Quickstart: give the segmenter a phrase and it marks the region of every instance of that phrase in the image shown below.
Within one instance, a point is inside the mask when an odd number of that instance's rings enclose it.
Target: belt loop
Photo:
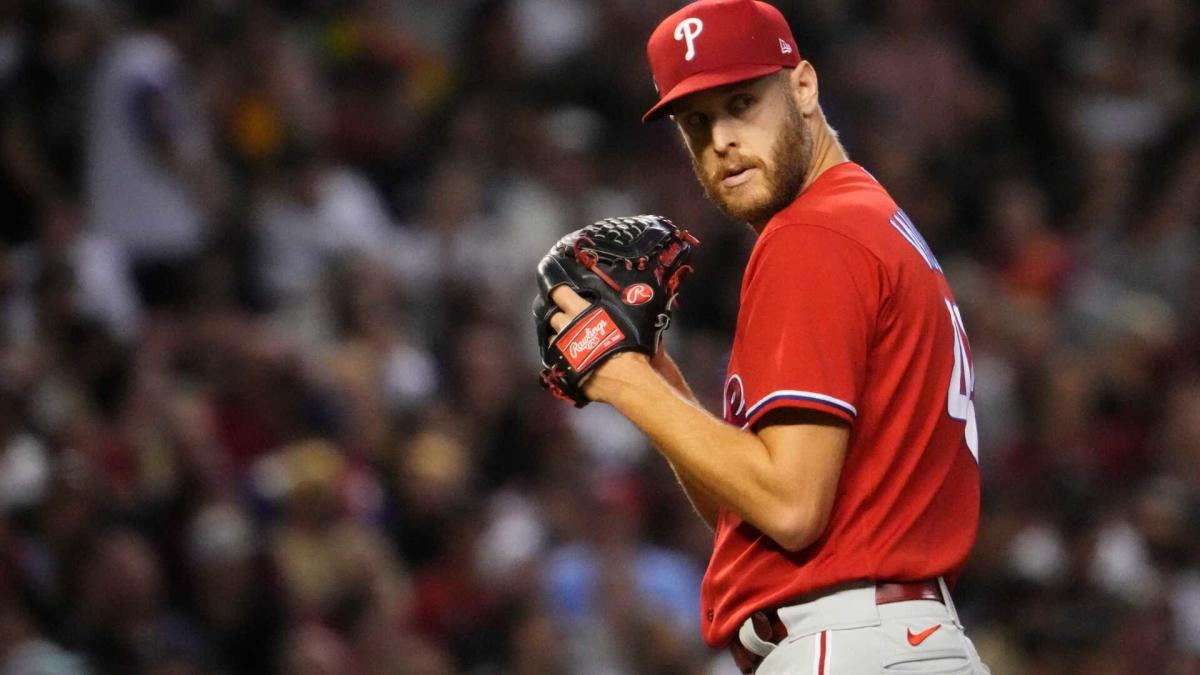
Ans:
[[[739,631],[738,636],[742,645],[750,652],[760,657],[766,657],[773,650],[775,646],[759,637],[754,629],[752,620],[748,618],[742,625]]]
[[[937,580],[943,599],[944,603],[955,626],[961,630],[963,627],[959,618],[955,605],[943,576],[938,576]]]

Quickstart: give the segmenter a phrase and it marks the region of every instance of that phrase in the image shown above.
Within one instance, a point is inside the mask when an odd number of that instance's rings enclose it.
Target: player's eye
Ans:
[[[755,100],[753,96],[749,94],[740,94],[735,96],[734,96],[730,102],[729,108],[732,114],[739,114],[746,111],[754,104]]]
[[[684,116],[684,123],[685,127],[692,131],[701,131],[707,127],[708,123],[708,116],[702,113],[696,112],[689,113]]]

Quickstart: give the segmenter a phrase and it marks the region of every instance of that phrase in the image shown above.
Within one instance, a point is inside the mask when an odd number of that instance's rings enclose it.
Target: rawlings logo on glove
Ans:
[[[574,342],[568,342],[569,346],[568,352],[570,357],[574,358],[578,357],[579,353],[586,350],[591,350],[598,346],[602,338],[606,337],[608,333],[609,323],[605,320],[601,320],[596,326],[585,329],[583,337],[579,340]]]
[[[592,316],[578,323],[579,329],[573,334],[561,339],[567,344],[566,354],[573,369],[579,370],[585,367],[596,357],[604,354],[603,350],[624,339],[624,334],[614,325],[602,307],[593,311]]]
[[[533,307],[543,365],[540,381],[552,393],[581,407],[590,402],[580,387],[585,376],[614,354],[630,349],[652,355],[657,351],[663,330],[668,326],[679,286],[692,268],[686,263],[693,248],[700,243],[694,237],[659,215],[604,219],[560,239],[536,268],[540,288]],[[549,296],[553,290],[564,283],[591,304],[554,337],[550,319],[559,310]]]
[[[622,295],[623,301],[629,305],[641,305],[651,300],[654,295],[653,289],[645,283],[640,283],[627,287]]]

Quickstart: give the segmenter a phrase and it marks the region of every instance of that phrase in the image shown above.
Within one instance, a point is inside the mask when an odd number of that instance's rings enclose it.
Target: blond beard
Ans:
[[[780,133],[771,149],[772,169],[768,172],[766,166],[762,166],[767,192],[767,197],[750,204],[735,204],[719,195],[719,178],[705,174],[696,157],[692,156],[693,169],[709,200],[731,220],[761,226],[777,213],[792,203],[800,193],[813,156],[813,139],[802,114],[789,95],[786,99],[787,113],[784,129]]]

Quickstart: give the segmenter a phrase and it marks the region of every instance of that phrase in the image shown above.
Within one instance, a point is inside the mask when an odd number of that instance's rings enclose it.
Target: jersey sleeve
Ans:
[[[746,427],[752,427],[769,411],[790,406],[829,413],[853,424],[866,375],[868,352],[877,327],[879,311],[886,293],[886,278],[881,262],[859,242],[826,227],[793,224],[765,233],[752,260],[743,295],[744,334],[738,357],[746,375]]]

